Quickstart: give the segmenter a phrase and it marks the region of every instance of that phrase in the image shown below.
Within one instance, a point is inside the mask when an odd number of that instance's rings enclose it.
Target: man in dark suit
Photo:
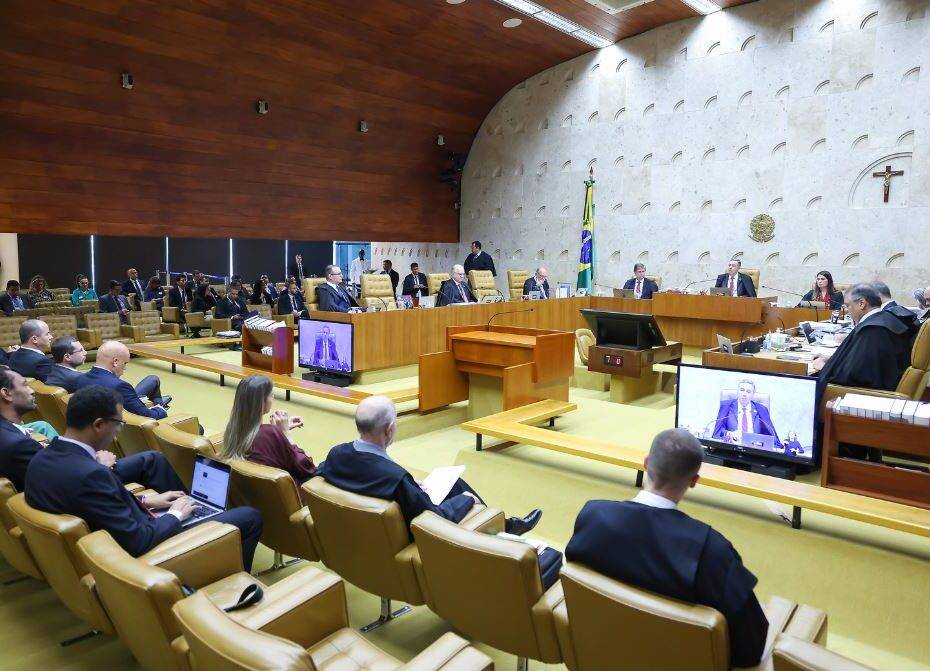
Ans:
[[[303,264],[302,255],[297,253],[295,256],[295,261],[288,266],[288,274],[296,279],[299,285],[301,284],[303,280],[309,277],[310,275],[306,270]]]
[[[144,295],[144,290],[143,283],[139,280],[138,271],[134,268],[130,268],[127,272],[128,279],[122,284],[121,291],[122,295],[128,296],[130,293],[135,294],[136,305],[140,305]]]
[[[677,506],[688,490],[697,483],[704,450],[695,437],[682,429],[670,429],[657,434],[644,463],[647,477],[642,491],[631,501],[592,500],[587,503],[577,517],[574,532],[565,552],[567,560],[580,563],[610,578],[678,600],[713,607],[725,617],[728,626],[731,667],[750,667],[759,663],[764,650],[769,624],[753,590],[758,580],[743,564],[738,553],[720,533],[680,511]]]
[[[397,288],[400,281],[398,272],[393,270],[392,261],[384,259],[381,274],[389,275],[391,279],[392,287],[394,297],[396,298],[397,294]]]
[[[248,318],[249,314],[248,308],[240,295],[240,289],[235,285],[231,284],[228,288],[225,296],[217,300],[214,314],[217,319],[231,319],[233,330],[241,330],[243,321]]]
[[[532,292],[537,292],[540,299],[547,299],[551,298],[551,294],[548,282],[548,272],[546,268],[542,267],[538,267],[533,276],[527,279],[524,283],[522,291],[522,296],[528,296]]]
[[[410,273],[404,278],[402,290],[402,295],[417,299],[422,296],[426,296],[428,291],[428,281],[426,275],[419,272],[419,267],[417,263],[410,264]]]
[[[115,280],[109,281],[109,292],[99,298],[100,311],[106,313],[118,313],[121,323],[128,324],[128,315],[131,309],[126,296],[120,294],[121,284]]]
[[[153,375],[147,376],[134,388],[127,382],[120,379],[125,372],[130,356],[129,348],[117,341],[105,341],[98,350],[95,365],[75,382],[75,386],[78,390],[90,386],[98,385],[114,390],[121,398],[121,404],[125,410],[134,414],[155,419],[161,419],[167,416],[167,407],[171,400],[171,396],[161,396],[159,377]],[[147,396],[155,405],[149,408],[141,401],[140,396]]]
[[[9,364],[11,368],[23,376],[38,379],[44,383],[52,368],[52,360],[45,353],[50,349],[51,341],[51,334],[46,323],[38,319],[27,319],[21,325],[19,331],[21,346],[9,355]]]
[[[262,274],[259,279],[264,283],[264,292],[269,300],[268,304],[270,305],[276,303],[279,298],[279,294],[273,282],[271,282],[267,274]],[[283,293],[286,292],[286,287]]]
[[[120,463],[112,456],[101,458],[101,454],[112,442],[123,423],[119,396],[110,389],[93,386],[77,391],[69,402],[66,414],[67,428],[65,435],[34,456],[26,472],[25,497],[30,506],[49,513],[74,515],[84,520],[92,531],[107,530],[125,551],[134,556],[141,555],[183,530],[182,523],[196,511],[197,503],[185,494],[182,484],[172,472],[172,486],[158,494],[137,498],[125,489],[123,475],[117,472]],[[240,530],[244,569],[249,572],[262,528],[261,514],[253,508],[243,507],[231,509],[209,519],[234,525]],[[151,478],[144,482],[146,474],[140,466],[138,475],[142,484],[155,485]],[[154,462],[170,468],[163,456],[155,454]],[[164,511],[160,516],[152,511]]]
[[[496,271],[493,260],[489,254],[482,252],[482,246],[480,241],[474,241],[472,244],[472,253],[466,259],[464,263],[464,271],[466,275],[472,270],[490,270],[496,278]]]
[[[315,340],[314,349],[314,353],[312,361],[313,365],[317,365],[329,368],[339,368],[341,363],[335,339],[328,326],[323,326],[320,333]]]
[[[914,312],[896,303],[892,298],[890,289],[887,284],[881,281],[876,281],[871,283],[872,288],[876,290],[879,295],[882,302],[882,309],[889,312],[899,319],[908,330],[908,335],[911,340],[911,346],[921,326],[917,316]],[[910,366],[910,348],[905,353],[906,357],[906,361],[902,361],[905,367]]]
[[[174,279],[174,286],[167,292],[167,306],[179,308],[183,316],[188,299],[187,296],[187,280],[186,276],[182,274],[177,274]]]
[[[4,312],[6,316],[12,316],[15,310],[26,310],[35,308],[35,304],[29,296],[20,294],[20,283],[16,280],[9,280],[7,283],[7,290],[0,298],[0,309]]]
[[[84,364],[87,354],[82,342],[71,336],[61,336],[52,343],[51,350],[54,364],[46,379],[44,384],[63,388],[69,393],[74,393],[77,388],[78,379],[84,375],[76,369]]]
[[[32,458],[43,446],[32,438],[32,430],[22,424],[22,417],[35,409],[35,391],[26,383],[25,378],[8,367],[0,367],[0,477],[7,477],[18,491],[22,491],[26,469]]]
[[[641,263],[635,263],[633,271],[635,276],[627,280],[622,288],[625,290],[633,290],[635,299],[651,299],[654,293],[658,292],[658,286],[654,281],[645,277],[646,269],[645,265]]]
[[[359,307],[357,302],[348,292],[343,284],[341,267],[331,264],[326,266],[324,273],[327,281],[317,286],[316,291],[320,311],[346,312],[353,307]]]
[[[465,279],[465,272],[462,266],[457,264],[452,267],[451,275],[451,279],[444,281],[440,288],[438,293],[437,306],[474,302],[478,302]]]
[[[291,282],[288,286],[286,291],[282,292],[277,303],[277,310],[278,314],[290,314],[294,315],[295,319],[302,318],[308,318],[309,315],[302,297],[298,292],[296,282]]]
[[[774,436],[774,447],[781,449],[782,445],[770,416],[769,409],[763,404],[753,400],[755,392],[755,384],[751,379],[739,380],[737,398],[729,401],[721,401],[715,426],[712,436],[730,443],[743,444],[743,434],[750,433]]]
[[[728,291],[728,295],[735,296],[756,297],[756,289],[751,278],[739,271],[741,267],[741,261],[738,259],[731,259],[728,263],[728,272],[718,276],[715,286],[717,288],[726,288]]]

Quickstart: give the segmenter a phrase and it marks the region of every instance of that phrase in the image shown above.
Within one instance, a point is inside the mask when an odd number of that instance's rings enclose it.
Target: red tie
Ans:
[[[464,291],[464,288],[462,284],[460,284],[462,283],[458,284],[463,301],[464,302],[468,302],[468,299]]]
[[[642,291],[641,292],[642,286],[642,280],[637,280],[636,285],[636,289],[635,291],[636,295],[641,295]]]
[[[730,295],[732,295],[736,292],[734,291],[735,285],[735,278],[731,275],[729,282],[729,291]]]
[[[742,430],[744,434],[750,432],[748,417],[748,408],[743,408],[743,413]]]

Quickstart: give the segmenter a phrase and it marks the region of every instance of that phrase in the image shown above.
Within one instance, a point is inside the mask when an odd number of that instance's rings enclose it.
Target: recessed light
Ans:
[[[461,4],[465,2],[465,0],[446,0],[447,3],[451,5],[456,5]]]
[[[522,24],[522,20],[518,18],[511,18],[506,20],[502,23],[503,27],[508,28],[514,28],[519,26]]]
[[[698,12],[705,15],[713,13],[722,9],[720,6],[709,0],[681,0],[688,6]]]

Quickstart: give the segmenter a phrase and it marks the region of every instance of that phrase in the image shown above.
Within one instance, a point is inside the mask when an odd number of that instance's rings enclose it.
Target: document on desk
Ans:
[[[467,468],[463,465],[457,466],[436,467],[421,483],[421,487],[428,495],[431,501],[434,505],[438,505],[442,503],[448,495],[451,489]]]

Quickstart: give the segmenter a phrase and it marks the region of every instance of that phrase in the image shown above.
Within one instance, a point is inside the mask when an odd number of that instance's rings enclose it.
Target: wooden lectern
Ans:
[[[511,409],[546,399],[568,401],[568,381],[574,367],[574,334],[570,332],[516,327],[475,325],[446,328],[446,351],[421,355],[419,359],[419,411],[424,412],[469,399],[469,415],[473,418]]]
[[[294,331],[288,327],[280,327],[271,331],[255,330],[243,325],[241,342],[242,350],[242,367],[257,369],[275,374],[289,375],[294,372]],[[272,355],[268,355],[261,352],[262,347],[272,346]]]
[[[616,403],[629,403],[663,390],[662,376],[653,370],[653,364],[664,363],[681,363],[682,343],[670,342],[665,345],[641,350],[592,345],[589,349],[587,370],[611,375],[610,400]]]

